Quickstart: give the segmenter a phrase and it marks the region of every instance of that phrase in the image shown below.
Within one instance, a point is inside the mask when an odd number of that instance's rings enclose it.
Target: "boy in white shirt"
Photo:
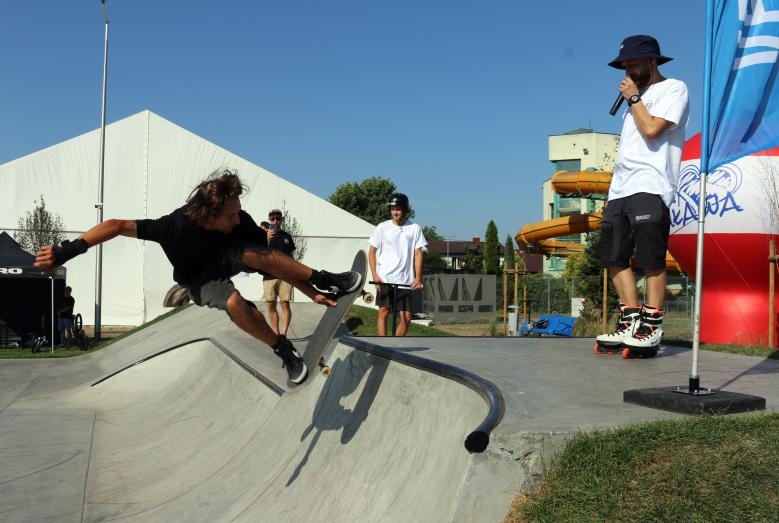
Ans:
[[[665,262],[670,226],[669,207],[675,195],[689,111],[687,86],[681,81],[662,77],[657,68],[672,59],[661,54],[658,42],[651,36],[637,35],[626,38],[621,44],[619,56],[608,65],[627,72],[618,89],[629,105],[623,115],[623,125],[615,168],[602,221],[599,249],[600,265],[609,269],[612,280],[621,302],[620,316],[616,330],[596,337],[596,348],[601,351],[629,349],[630,353],[651,357],[655,355],[662,336],[663,310],[666,279]],[[635,279],[629,262],[635,251],[638,266],[645,270],[647,281],[647,303],[640,304]]]
[[[427,244],[420,226],[407,219],[410,207],[408,197],[400,192],[390,195],[387,204],[392,218],[379,224],[369,238],[369,264],[374,281],[404,285],[411,288],[399,288],[394,286],[377,284],[377,304],[379,308],[377,326],[378,336],[387,336],[387,319],[392,310],[398,311],[400,321],[395,330],[395,336],[405,336],[412,317],[411,303],[412,291],[423,287],[422,278],[422,250]]]

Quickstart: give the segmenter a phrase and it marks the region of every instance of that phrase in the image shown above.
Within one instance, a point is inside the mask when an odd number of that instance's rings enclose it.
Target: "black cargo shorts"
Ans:
[[[662,269],[666,266],[665,261],[670,229],[670,213],[662,198],[658,195],[649,193],[637,193],[630,196],[609,201],[601,221],[601,236],[598,248],[600,267],[617,267],[624,268],[629,266],[631,257],[635,254],[639,267],[643,269]]]

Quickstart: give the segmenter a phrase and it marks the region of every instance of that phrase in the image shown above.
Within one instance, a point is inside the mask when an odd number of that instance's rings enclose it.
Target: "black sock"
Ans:
[[[287,341],[287,338],[283,335],[279,334],[277,340],[277,342],[271,346],[274,351],[275,351],[279,350],[282,345]]]
[[[312,269],[312,273],[310,279],[309,277],[308,283],[318,287],[321,282],[322,277],[322,273],[321,272],[314,269]]]

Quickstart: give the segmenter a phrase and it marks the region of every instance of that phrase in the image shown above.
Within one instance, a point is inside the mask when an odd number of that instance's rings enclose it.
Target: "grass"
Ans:
[[[345,322],[350,331],[356,336],[377,336],[377,313],[376,309],[356,305],[352,305],[350,310],[346,317]],[[407,335],[410,336],[452,336],[454,335],[435,328],[415,324],[411,323]],[[391,330],[392,320],[390,315],[387,322],[388,331]]]
[[[693,522],[776,521],[779,514],[779,493],[776,489],[777,473],[779,469],[779,413],[734,417],[710,416],[680,421],[660,421],[631,426],[617,430],[577,434],[568,443],[534,491],[516,498],[504,523],[533,522],[590,522],[615,521],[645,522],[678,521]]]
[[[148,322],[143,324],[132,330],[109,339],[106,339],[96,346],[90,345],[89,350],[85,352],[76,347],[70,348],[61,348],[55,347],[54,352],[51,352],[50,345],[48,349],[42,349],[41,352],[33,353],[29,347],[18,348],[6,347],[0,348],[0,359],[25,359],[48,358],[66,358],[79,356],[105,348],[126,337],[142,330],[171,316],[191,306],[191,303],[167,312]],[[94,339],[90,339],[90,344],[94,343]]]

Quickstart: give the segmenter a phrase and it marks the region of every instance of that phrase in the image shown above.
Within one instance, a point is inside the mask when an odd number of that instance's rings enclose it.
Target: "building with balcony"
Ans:
[[[558,171],[581,171],[585,170],[604,171],[612,171],[615,164],[619,135],[609,133],[595,132],[591,129],[577,129],[560,135],[549,135],[548,140],[549,159],[552,165],[549,178],[543,183],[543,219],[548,220],[576,213],[589,213],[601,210],[606,199],[606,195],[559,195],[552,190],[551,176]],[[565,268],[565,257],[552,256],[544,260],[544,272],[560,276]],[[587,240],[585,233],[556,238],[561,241],[583,243]]]

